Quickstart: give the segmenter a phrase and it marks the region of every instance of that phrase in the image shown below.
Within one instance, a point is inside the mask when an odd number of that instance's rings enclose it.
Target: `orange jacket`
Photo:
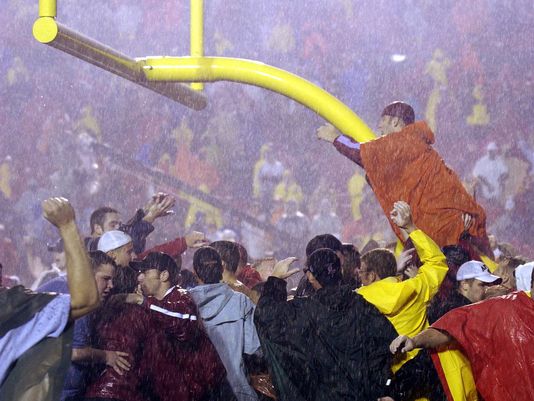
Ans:
[[[472,236],[487,239],[485,227],[486,221],[485,212],[467,192],[456,174],[445,163],[440,156],[431,146],[435,140],[434,135],[425,122],[416,122],[405,127],[401,132],[395,133],[361,144],[361,157],[370,183],[387,217],[392,209],[395,201],[402,200],[411,205],[415,225],[426,233],[440,246],[456,244],[463,230],[462,213],[470,213],[474,218],[474,223],[470,229]],[[397,227],[390,221],[392,227],[398,237],[402,238]]]

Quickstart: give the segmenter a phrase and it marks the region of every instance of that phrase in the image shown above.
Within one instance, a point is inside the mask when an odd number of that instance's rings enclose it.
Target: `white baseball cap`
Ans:
[[[128,234],[118,230],[113,230],[104,233],[99,239],[97,249],[100,251],[106,252],[114,250],[119,248],[133,241]]]
[[[498,147],[496,143],[495,142],[491,142],[487,145],[487,149],[488,151],[493,150],[498,150]]]
[[[456,280],[458,281],[470,279],[476,279],[485,283],[499,284],[502,280],[501,278],[495,275],[491,274],[489,269],[483,262],[471,260],[462,264],[457,272],[456,276]]]

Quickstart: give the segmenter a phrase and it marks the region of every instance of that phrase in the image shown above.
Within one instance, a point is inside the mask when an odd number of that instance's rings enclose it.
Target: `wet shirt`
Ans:
[[[0,338],[0,384],[5,379],[9,367],[28,350],[44,338],[47,337],[57,337],[63,333],[68,321],[70,310],[70,295],[58,295],[39,311],[34,315],[32,319],[24,324],[9,331]]]
[[[78,396],[83,396],[85,391],[89,374],[90,366],[82,363],[72,362],[65,377],[63,390],[61,396],[61,400],[71,397]],[[77,348],[79,349],[91,346],[89,324],[90,314],[74,321],[74,326],[72,348]],[[38,288],[37,292],[55,292],[65,294],[69,292],[67,280],[67,276],[61,276],[51,280]]]

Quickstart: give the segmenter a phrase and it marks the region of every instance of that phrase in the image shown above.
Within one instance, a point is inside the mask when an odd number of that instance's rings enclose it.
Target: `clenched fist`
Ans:
[[[51,223],[57,227],[60,228],[71,223],[75,221],[75,213],[73,208],[70,203],[66,198],[60,197],[54,197],[46,200],[42,202],[43,216]]]

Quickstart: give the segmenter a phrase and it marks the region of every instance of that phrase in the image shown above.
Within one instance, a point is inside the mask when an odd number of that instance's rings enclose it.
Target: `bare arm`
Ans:
[[[408,352],[416,348],[435,348],[452,343],[455,340],[445,332],[430,327],[412,338],[405,336],[398,336],[390,345],[390,351],[393,353],[403,353]]]
[[[42,205],[44,217],[50,222],[58,228],[60,235],[63,240],[66,257],[67,280],[70,294],[71,294],[71,304],[70,319],[76,319],[90,312],[99,306],[99,298],[94,277],[82,239],[79,234],[75,221],[75,212],[67,199],[58,197],[45,200]]]

